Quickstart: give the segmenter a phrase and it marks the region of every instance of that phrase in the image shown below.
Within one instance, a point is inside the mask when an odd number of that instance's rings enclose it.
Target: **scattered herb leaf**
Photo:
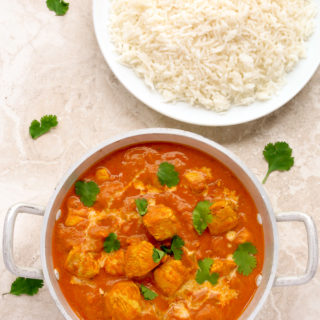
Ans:
[[[103,245],[104,247],[104,251],[108,252],[106,253],[112,253],[110,252],[116,251],[120,249],[120,242],[117,238],[117,235],[114,233],[110,233],[106,238]]]
[[[57,116],[55,115],[45,115],[40,119],[40,123],[38,120],[33,120],[30,125],[29,130],[30,136],[34,139],[36,139],[42,135],[46,133],[52,128],[57,126],[58,125]]]
[[[18,296],[24,294],[32,296],[38,293],[39,289],[43,287],[43,280],[33,279],[19,277],[12,283],[11,287],[10,294]]]
[[[153,250],[153,254],[152,256],[153,260],[155,263],[159,263],[165,255],[165,252],[162,251],[158,249],[154,248]]]
[[[175,186],[179,183],[179,173],[175,170],[174,165],[171,164],[167,162],[164,162],[160,164],[157,175],[160,183],[162,184],[160,185],[167,185],[169,188]]]
[[[91,181],[87,182],[83,181],[77,181],[75,185],[75,191],[78,196],[80,196],[81,201],[85,206],[90,207],[94,204],[96,200],[96,196],[99,194],[100,190],[98,186],[95,182]]]
[[[212,222],[213,218],[213,217],[210,211],[210,207],[212,203],[208,201],[202,201],[198,202],[194,210],[193,211],[193,224],[195,229],[200,236],[203,232],[204,232],[208,225],[208,224]]]
[[[171,249],[174,255],[174,259],[177,260],[181,260],[183,252],[182,248],[184,245],[185,244],[182,238],[181,238],[177,235],[175,235],[172,240]]]
[[[257,250],[256,248],[252,243],[248,242],[245,242],[247,243],[240,244],[235,252],[234,251],[233,258],[234,260],[238,266],[238,272],[246,276],[248,276],[253,270],[255,268],[257,264],[256,257],[252,255],[257,254]]]
[[[196,279],[197,283],[202,284],[206,281],[208,281],[213,285],[217,284],[218,278],[219,278],[219,274],[218,273],[214,273],[210,274],[210,269],[213,263],[213,259],[207,258],[202,259],[204,260],[199,260],[198,263],[199,268],[196,275]]]
[[[148,201],[146,199],[142,198],[140,199],[135,199],[136,206],[141,217],[142,216],[143,216],[147,213],[148,209]]]
[[[48,9],[55,12],[57,16],[61,16],[65,15],[69,8],[69,3],[67,3],[62,0],[47,0],[46,2]]]
[[[143,296],[145,300],[154,300],[158,295],[158,294],[150,289],[143,285],[140,286],[140,291]]]
[[[265,183],[271,172],[278,170],[279,171],[288,171],[294,164],[294,158],[290,155],[292,155],[292,150],[286,142],[276,142],[275,144],[269,143],[269,144],[265,146],[263,153],[265,159],[268,163],[268,170],[266,175],[264,178],[262,183]]]

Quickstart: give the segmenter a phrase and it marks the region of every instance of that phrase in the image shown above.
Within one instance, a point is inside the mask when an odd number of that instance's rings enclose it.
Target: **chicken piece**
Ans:
[[[69,213],[65,221],[65,226],[69,227],[74,226],[81,222],[85,220],[85,218],[75,215],[71,215]]]
[[[175,298],[181,300],[188,300],[188,307],[193,310],[201,310],[209,301],[210,305],[213,302],[219,305],[225,306],[233,299],[238,298],[238,291],[230,288],[229,280],[225,278],[219,277],[217,285],[213,285],[208,281],[206,281],[202,284],[198,284],[195,279],[191,279],[186,282],[177,292]],[[215,319],[216,314],[212,311],[212,317],[207,319]],[[195,319],[199,319],[196,316]],[[237,277],[234,279],[238,279]]]
[[[211,319],[218,320],[222,320],[226,319],[225,311],[219,306],[215,304],[211,303],[207,303],[199,310],[197,312],[195,316],[195,319],[200,320],[207,320]]]
[[[237,233],[234,242],[238,244],[239,244],[252,241],[252,236],[250,232],[244,227],[238,232]]]
[[[89,220],[90,224],[87,230],[87,235],[93,238],[98,239],[104,239],[112,232],[116,232],[119,230],[122,219],[123,213],[118,210],[112,209],[114,210],[103,210],[101,211],[91,210],[89,214]]]
[[[97,182],[102,182],[106,181],[110,179],[110,174],[106,167],[101,167],[97,169],[95,174],[96,178],[99,181]]]
[[[133,179],[133,184],[134,188],[138,190],[143,193],[146,193],[143,191],[146,191],[146,187],[143,182],[137,179],[135,179],[134,181]]]
[[[113,275],[121,276],[125,274],[124,265],[125,267],[125,252],[122,248],[120,250],[105,254],[105,262],[104,266],[106,273]]]
[[[210,272],[213,273],[213,272],[218,273],[220,277],[229,275],[237,266],[235,262],[232,260],[222,259],[216,258],[212,260],[214,260],[214,263],[212,264]]]
[[[66,249],[69,252],[73,247],[80,246],[84,239],[87,226],[87,224],[85,223],[78,224],[76,227],[68,227],[63,223],[57,223],[56,228],[57,238],[63,239],[63,242]]]
[[[190,169],[185,171],[184,176],[189,183],[188,185],[193,192],[200,193],[202,192],[206,189],[208,181],[212,178],[211,169],[210,169],[206,167],[202,167],[201,169]]]
[[[157,194],[163,191],[161,189],[161,188],[153,186],[155,185],[145,183],[140,180],[136,179],[138,180],[134,180],[133,185],[135,189],[139,190],[141,194],[147,194],[145,193],[152,194]]]
[[[239,214],[233,201],[229,200],[221,200],[214,203],[210,208],[213,218],[212,222],[208,225],[211,235],[218,235],[222,233],[226,232],[234,228],[238,224],[239,220]]]
[[[130,281],[123,281],[117,283],[113,285],[111,289],[105,296],[105,300],[106,308],[113,320],[132,320],[137,319],[141,312],[141,308],[142,302],[140,291],[138,286],[134,282]]]
[[[88,278],[88,279],[92,278],[99,273],[100,267],[97,259],[95,254],[91,252],[85,252],[81,251],[79,247],[74,247],[69,253],[66,260],[65,264],[65,268],[74,275],[80,278]]]
[[[67,202],[68,213],[67,217],[65,221],[65,225],[69,227],[74,226],[83,221],[88,217],[88,208],[87,208],[83,205],[78,197],[73,196],[69,198]]]
[[[141,175],[140,179],[147,185],[149,185],[151,186],[160,192],[164,187],[160,182],[157,174],[159,169],[159,164],[149,164],[151,165],[146,165],[145,170],[145,172]]]
[[[140,234],[138,235],[133,235],[129,237],[126,239],[126,243],[128,246],[132,245],[137,244],[143,241],[148,241],[148,239],[146,235],[144,234]]]
[[[238,297],[238,291],[230,288],[228,282],[223,279],[218,281],[218,284],[213,287],[214,292],[217,294],[216,298],[222,306],[224,306],[230,303],[230,301]]]
[[[92,238],[97,239],[105,239],[110,233],[112,229],[110,226],[102,226],[94,224],[91,224],[87,230],[87,235]],[[114,229],[114,225],[111,224],[111,225]]]
[[[178,221],[172,209],[161,204],[159,205],[151,206],[148,210],[147,214],[143,216],[143,222],[149,232],[156,240],[161,241],[166,239],[171,238],[177,233],[178,225]]]
[[[165,320],[181,320],[190,319],[190,313],[189,311],[183,302],[178,302],[176,303],[172,303],[169,309],[166,313],[164,317]]]
[[[68,214],[73,215],[75,215],[83,217],[88,217],[88,214],[89,208],[85,207],[82,203],[79,198],[75,196],[70,196],[67,202]]]
[[[96,201],[107,207],[111,204],[115,197],[125,190],[125,187],[123,183],[119,181],[111,181],[109,180],[104,182],[104,183],[100,185],[100,191],[97,197]]]
[[[145,241],[142,241],[138,243],[134,243],[128,247],[125,256],[125,273],[128,278],[136,277],[140,277],[145,275],[157,266],[159,264],[154,262],[152,257],[153,253],[154,246],[149,242]]]
[[[158,268],[154,271],[154,277],[156,285],[160,288],[165,295],[170,296],[174,294],[182,285],[185,281],[187,277],[188,271],[186,267],[182,263],[180,260],[175,260],[171,259],[163,264]]]
[[[225,235],[227,240],[231,242],[233,242],[235,239],[237,235],[236,231],[228,231],[226,235]]]
[[[92,252],[99,253],[103,248],[103,240],[101,239],[96,239],[89,236],[87,236],[81,244],[81,251],[87,253],[85,252],[89,252],[94,253]]]
[[[70,280],[70,283],[74,285],[87,286],[94,289],[96,288],[96,283],[94,281],[86,279],[81,279],[75,276],[72,276]]]
[[[160,154],[155,150],[149,147],[132,147],[127,150],[124,155],[123,164],[128,167],[133,167],[144,168],[147,162],[148,163],[153,163],[155,160],[160,158]]]
[[[238,205],[239,197],[233,189],[233,191],[227,188],[223,188],[223,190],[222,194],[223,198],[221,199],[220,197],[220,200],[226,200],[230,201],[232,206],[237,209],[238,209]]]

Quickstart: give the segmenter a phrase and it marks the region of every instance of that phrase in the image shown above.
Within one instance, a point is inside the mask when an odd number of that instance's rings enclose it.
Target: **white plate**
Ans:
[[[286,78],[286,83],[273,98],[264,102],[255,102],[247,106],[234,106],[228,112],[219,113],[192,106],[186,103],[166,103],[160,94],[148,88],[142,80],[136,76],[133,70],[122,65],[118,62],[118,56],[110,40],[108,32],[108,16],[110,5],[110,0],[93,0],[93,17],[96,36],[103,55],[110,68],[122,84],[137,98],[151,108],[167,116],[183,122],[200,125],[215,126],[224,126],[244,123],[264,116],[274,111],[282,106],[295,96],[305,85],[310,79],[315,72],[320,62],[320,25],[319,12],[316,18],[316,28],[314,33],[307,43],[307,58],[300,61],[293,71],[288,74]],[[317,5],[320,11],[320,0],[314,0]]]

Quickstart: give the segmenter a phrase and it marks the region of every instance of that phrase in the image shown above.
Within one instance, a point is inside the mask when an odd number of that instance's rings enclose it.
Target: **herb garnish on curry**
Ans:
[[[150,143],[131,147],[112,153],[88,170],[68,193],[61,207],[62,213],[55,226],[53,240],[53,253],[54,265],[59,273],[59,284],[67,300],[80,319],[93,320],[156,320],[160,319],[233,320],[240,316],[257,289],[256,281],[262,271],[264,252],[263,230],[257,219],[257,210],[253,201],[243,185],[225,166],[205,153],[182,145],[165,143]]]

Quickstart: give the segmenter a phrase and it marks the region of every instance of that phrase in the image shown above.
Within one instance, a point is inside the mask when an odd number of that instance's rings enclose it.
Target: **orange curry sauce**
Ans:
[[[140,319],[149,320],[166,319],[177,320],[181,319],[202,320],[231,320],[239,318],[256,291],[256,278],[262,272],[264,252],[263,227],[257,222],[257,210],[252,199],[240,181],[224,165],[207,154],[183,145],[164,143],[146,143],[119,150],[107,156],[81,176],[78,180],[95,181],[101,190],[93,207],[89,208],[84,206],[75,193],[74,187],[68,192],[61,207],[62,214],[55,225],[52,242],[54,267],[58,270],[60,287],[70,305],[80,319],[93,320],[127,320]],[[104,240],[112,232],[116,233],[121,245],[121,250],[126,251],[129,246],[146,240],[159,249],[162,244],[170,246],[171,240],[158,241],[150,234],[137,210],[135,201],[138,197],[148,199],[148,211],[154,206],[169,207],[178,221],[176,233],[185,241],[181,263],[186,272],[180,272],[171,280],[175,282],[183,274],[183,282],[169,294],[164,292],[156,282],[153,272],[169,261],[176,261],[168,255],[154,268],[142,277],[132,277],[128,279],[125,274],[113,276],[105,270],[123,270],[124,265],[117,264],[106,267],[101,257],[109,255],[103,249]],[[213,203],[231,198],[237,202],[235,208],[238,219],[235,227],[220,234],[212,235],[207,228],[201,236],[195,231],[192,220],[192,212],[199,201],[208,200]],[[257,249],[257,266],[249,276],[240,275],[236,267],[226,270],[218,270],[219,276],[218,284],[212,285],[207,281],[201,285],[195,281],[198,260],[210,257],[215,263],[228,261],[233,263],[232,256],[240,243],[252,242]],[[106,302],[114,285],[125,280],[124,289],[119,290],[125,295],[125,286],[128,281],[135,283],[138,287],[143,284],[157,293],[158,297],[151,301],[145,300],[142,295],[137,298],[137,290],[129,293],[127,297],[129,305],[121,301],[112,309],[111,302]],[[170,162],[179,173],[180,183],[175,187],[169,188],[160,184],[157,177],[158,168],[161,162]],[[82,269],[81,264],[86,257],[99,261],[98,271],[91,273],[89,262]],[[72,267],[68,267],[67,256],[73,248],[77,248],[79,255],[74,259]],[[139,299],[138,303],[129,299]],[[194,175],[192,170],[199,172]]]

